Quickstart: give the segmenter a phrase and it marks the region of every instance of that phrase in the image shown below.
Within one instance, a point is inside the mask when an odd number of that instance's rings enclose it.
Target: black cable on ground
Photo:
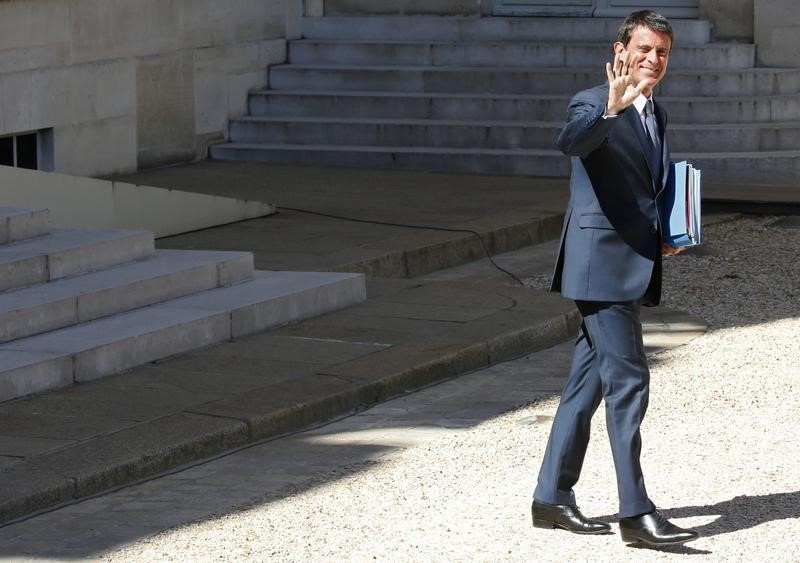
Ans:
[[[463,229],[399,223],[362,219],[355,218],[298,208],[282,206],[276,206],[276,209],[301,213],[310,214],[335,219],[353,222],[405,228],[451,232],[471,234],[479,240],[484,251],[486,257],[495,268],[512,278],[519,286],[524,287],[524,283],[514,274],[498,265],[492,257],[488,248],[482,236],[476,231],[469,229]]]

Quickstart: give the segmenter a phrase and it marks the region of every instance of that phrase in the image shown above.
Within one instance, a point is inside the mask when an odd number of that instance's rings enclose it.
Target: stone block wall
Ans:
[[[755,0],[755,39],[757,46],[757,57],[759,65],[799,68],[800,64],[800,4],[795,0]]]
[[[479,15],[481,11],[481,0],[324,0],[324,15],[445,15]]]
[[[60,0],[0,0],[0,136],[51,128],[55,171],[97,177],[202,157],[208,143],[225,137],[228,118],[245,113],[248,89],[267,86],[267,67],[286,60],[286,40],[299,35],[304,0]]]
[[[752,42],[754,38],[754,0],[699,0],[700,16],[713,22],[713,36],[715,40],[722,41],[732,40],[733,41]]]

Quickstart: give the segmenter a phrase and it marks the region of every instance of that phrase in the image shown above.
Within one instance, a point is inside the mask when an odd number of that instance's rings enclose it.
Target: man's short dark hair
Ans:
[[[657,32],[664,33],[669,36],[671,45],[673,42],[673,31],[671,25],[665,16],[657,12],[650,10],[643,10],[634,12],[627,16],[620,26],[618,32],[617,41],[627,46],[636,28],[643,26]]]

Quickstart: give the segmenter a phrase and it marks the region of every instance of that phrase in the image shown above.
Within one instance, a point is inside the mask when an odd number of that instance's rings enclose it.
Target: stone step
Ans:
[[[248,117],[230,121],[229,125],[230,141],[237,143],[253,143],[331,145],[342,144],[372,146],[425,146],[489,148],[553,148],[555,136],[560,128],[560,124],[539,122],[489,121],[477,122],[417,119],[339,118],[305,118]]]
[[[151,258],[84,275],[67,278],[23,289],[0,293],[0,343],[62,328],[222,286],[238,283],[251,278],[253,274],[253,257],[249,252],[192,251],[158,250]]]
[[[389,66],[279,65],[270,68],[269,79],[271,88],[278,90],[348,90],[457,93],[544,94],[559,94],[570,93],[602,83],[606,76],[598,69],[516,69],[453,67]],[[656,96],[752,96],[794,94],[800,93],[800,69],[755,68],[740,70],[678,70],[670,73],[669,79],[657,87]]]
[[[749,184],[756,185],[786,185],[796,186],[800,175],[800,150],[776,151],[725,153],[708,153],[674,154],[673,158],[677,160],[684,159],[691,160],[702,172],[704,180],[711,183]]]
[[[431,147],[328,145],[226,143],[210,147],[210,157],[222,160],[239,160],[302,165],[306,164],[355,167],[360,168],[390,168],[416,170],[471,172],[493,174],[550,176],[564,176],[569,174],[569,160],[556,150],[490,149]]]
[[[449,66],[482,67],[522,67],[537,68],[546,67],[583,68],[593,66],[602,70],[606,62],[614,59],[610,43],[580,43],[516,41],[466,42],[357,41],[341,40],[300,40],[290,42],[288,50],[290,64],[372,65]],[[675,69],[731,69],[752,68],[755,64],[755,45],[739,43],[711,43],[703,46],[678,46],[672,51],[669,64],[671,71]]]
[[[470,120],[477,116],[489,120],[545,121],[565,117],[570,95],[457,94],[397,92],[286,90],[264,90],[252,92],[249,97],[249,111],[252,116],[317,117],[357,116],[365,118],[380,117],[413,119],[426,118],[450,120]],[[670,122],[698,123],[734,123],[796,120],[800,112],[800,96],[738,96],[711,98],[707,97],[659,97],[669,114]]]
[[[287,272],[256,272],[253,279],[234,286],[215,289],[151,306],[0,345],[0,401],[103,377],[149,362],[248,334],[318,315],[363,301],[366,296],[364,276],[360,274]]]
[[[389,41],[393,40],[474,41],[562,41],[566,38],[576,38],[588,42],[605,42],[610,46],[616,37],[621,18],[516,17],[498,17],[476,18],[409,16],[384,16],[346,17],[307,17],[302,20],[302,37],[316,39],[348,39]],[[676,47],[692,44],[707,44],[710,39],[710,23],[704,19],[670,19],[673,29]]]
[[[154,238],[151,232],[132,230],[98,230],[54,229],[48,234],[37,238],[0,246],[0,291],[24,287],[99,270],[116,265],[141,259],[150,256],[154,253]]]
[[[658,98],[659,103],[663,103],[671,123],[720,124],[738,124],[764,122],[796,122],[800,116],[800,95],[795,95],[757,96],[697,97],[668,97]]]
[[[569,175],[569,159],[556,150],[526,149],[492,149],[425,147],[380,147],[372,146],[260,144],[225,143],[211,147],[210,157],[222,160],[254,161],[280,164],[338,166],[361,168],[387,168],[416,170],[481,173],[490,174],[565,177]],[[674,160],[688,159],[699,164],[706,182],[721,183],[795,184],[800,170],[800,151],[783,151],[736,153],[704,153],[696,151],[685,153],[675,151],[671,154]]]
[[[470,148],[504,149],[509,148],[552,149],[562,126],[561,122],[471,121],[413,119],[244,117],[230,122],[230,141],[237,143],[253,143],[331,145],[345,143],[349,145]],[[761,123],[716,125],[671,123],[669,140],[672,151],[690,152],[699,150],[720,152],[729,151],[789,150],[800,146],[800,121],[784,123]]]
[[[706,153],[723,153],[727,154],[793,151],[800,147],[800,121],[793,122],[702,125],[692,124],[669,124],[669,137],[670,147],[673,152]]]
[[[49,231],[49,214],[47,209],[28,209],[20,208],[0,207],[0,245],[6,244],[46,235]]]

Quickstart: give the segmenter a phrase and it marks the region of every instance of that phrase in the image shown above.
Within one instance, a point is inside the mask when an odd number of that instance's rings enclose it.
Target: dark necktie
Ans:
[[[660,180],[661,172],[662,150],[662,145],[657,131],[657,127],[652,100],[648,99],[644,109],[645,121],[645,125],[650,147],[650,160],[653,172],[657,180]]]

